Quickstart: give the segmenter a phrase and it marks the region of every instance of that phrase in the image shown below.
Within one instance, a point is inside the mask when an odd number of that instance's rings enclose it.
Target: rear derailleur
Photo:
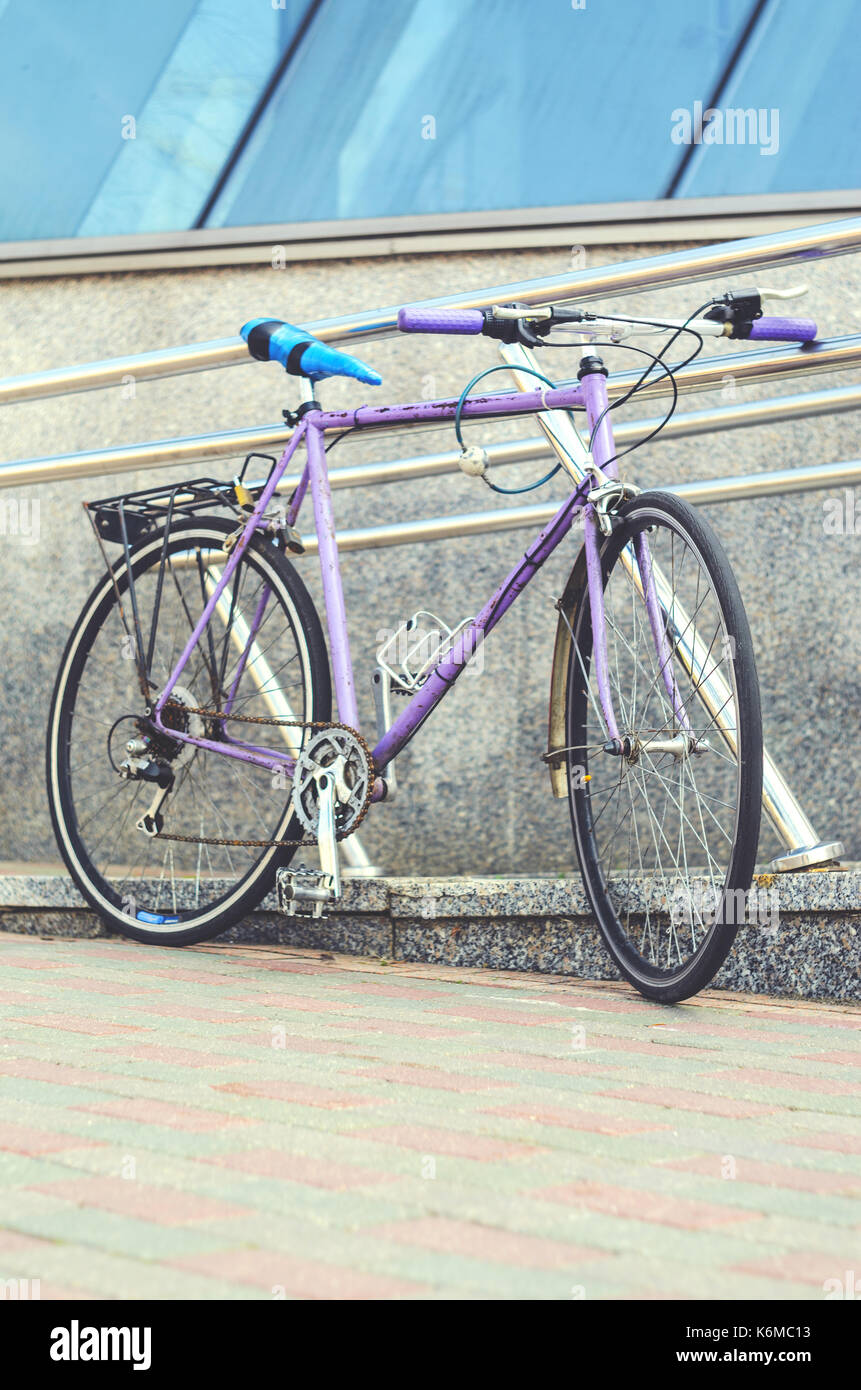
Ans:
[[[147,745],[143,738],[138,737],[128,741],[126,745],[127,756],[119,765],[119,776],[126,780],[139,780],[153,783],[155,788],[154,795],[149,807],[136,823],[136,828],[151,838],[157,836],[163,828],[164,820],[161,809],[173,788],[175,780],[173,770],[168,764],[149,754]]]

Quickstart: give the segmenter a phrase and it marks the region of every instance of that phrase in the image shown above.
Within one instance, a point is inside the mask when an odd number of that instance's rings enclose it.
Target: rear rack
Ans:
[[[269,475],[276,464],[276,459],[269,455],[251,453],[246,457],[238,477],[229,481],[220,481],[210,477],[201,477],[187,481],[157,486],[83,503],[99,539],[111,543],[125,545],[134,543],[163,523],[168,527],[177,516],[191,516],[214,507],[226,508],[239,519],[247,515],[248,502],[255,502],[267,480],[244,486],[243,480],[250,461],[255,458],[265,460],[269,466]]]
[[[83,503],[84,510],[91,524],[115,593],[129,654],[135,659],[138,681],[146,703],[150,703],[155,683],[151,678],[156,629],[173,527],[178,517],[192,518],[198,513],[216,508],[226,509],[238,522],[236,535],[248,519],[277,462],[271,455],[252,453],[246,456],[241,472],[232,482],[205,477],[154,487]],[[132,560],[132,547],[158,530],[163,525],[156,590],[148,640],[145,647]],[[267,480],[246,485],[242,481],[252,458],[265,459],[269,465]],[[118,582],[125,573],[132,620],[127,619]],[[112,564],[105,547],[107,543],[122,546],[122,556]],[[283,530],[286,544],[301,549],[301,542],[285,524]],[[231,538],[227,535],[223,549],[228,550]],[[197,562],[199,569],[202,563],[198,552]]]

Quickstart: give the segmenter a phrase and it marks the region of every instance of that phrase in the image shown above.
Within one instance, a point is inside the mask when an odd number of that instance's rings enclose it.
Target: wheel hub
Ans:
[[[165,780],[164,774],[191,761],[197,751],[196,745],[176,738],[156,727],[151,717],[141,717],[134,720],[136,734],[124,744],[126,756],[120,765],[121,775],[127,778],[144,778],[148,780]],[[195,712],[198,704],[192,692],[183,687],[175,686],[162,712],[161,721],[167,730],[194,737],[203,737],[206,733],[203,718]]]
[[[603,751],[609,755],[623,758],[630,764],[637,763],[643,753],[652,756],[670,754],[676,762],[708,751],[709,745],[707,739],[697,739],[694,735],[679,730],[675,735],[661,734],[648,734],[644,736],[633,734],[611,739],[603,745]]]

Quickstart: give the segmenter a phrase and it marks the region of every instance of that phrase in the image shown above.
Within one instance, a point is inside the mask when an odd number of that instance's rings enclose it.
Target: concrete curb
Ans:
[[[279,913],[273,894],[257,911],[221,936],[220,941],[257,942],[439,964],[554,973],[592,979],[618,979],[588,908],[579,878],[416,878],[346,879],[339,909],[326,919],[289,918]],[[740,928],[733,952],[714,982],[717,988],[768,995],[843,1001],[861,1000],[861,868],[783,875],[758,875],[754,881],[758,905]],[[66,876],[22,873],[0,876],[0,928],[29,934],[91,937],[109,934]]]

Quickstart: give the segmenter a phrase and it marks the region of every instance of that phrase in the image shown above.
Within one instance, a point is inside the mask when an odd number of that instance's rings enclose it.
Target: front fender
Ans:
[[[585,545],[580,548],[561,595],[556,605],[559,613],[554,650],[551,678],[548,729],[548,751],[546,757],[550,778],[552,795],[557,798],[566,798],[568,792],[566,763],[563,755],[552,757],[554,750],[566,748],[565,709],[569,664],[572,646],[571,629],[574,615],[581,596],[587,586],[586,556]]]

